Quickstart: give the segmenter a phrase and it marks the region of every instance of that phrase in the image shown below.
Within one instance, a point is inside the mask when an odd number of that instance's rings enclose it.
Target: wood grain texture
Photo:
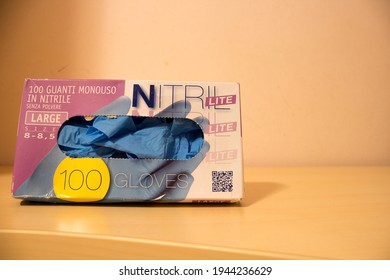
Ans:
[[[240,204],[218,205],[170,204],[61,205],[29,203],[14,199],[10,195],[12,172],[11,167],[0,167],[0,259],[390,259],[390,167],[341,167],[245,168],[245,197]]]

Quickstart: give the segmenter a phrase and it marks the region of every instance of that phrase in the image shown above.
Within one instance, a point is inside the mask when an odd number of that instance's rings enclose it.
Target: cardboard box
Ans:
[[[149,201],[162,202],[238,202],[243,196],[243,175],[242,142],[239,84],[235,83],[218,83],[158,81],[26,79],[20,113],[12,190],[13,197],[26,200],[52,202],[145,202]],[[68,156],[60,141],[59,134],[71,120],[85,120],[85,131],[92,126],[94,120],[102,117],[106,121],[111,121],[123,116],[138,121],[140,116],[152,123],[158,118],[169,125],[174,121],[185,119],[191,120],[197,124],[202,133],[202,143],[196,154],[185,159],[165,158],[165,154],[156,158],[133,155],[131,151],[120,153],[131,157],[100,156],[100,149],[97,156]],[[165,141],[168,136],[154,136],[143,132],[143,138],[138,139],[129,147],[148,152],[154,147],[160,148],[154,140]],[[77,146],[84,137],[78,130],[67,137]],[[151,129],[155,131],[158,125],[152,125]],[[106,143],[116,142],[106,138]],[[99,143],[100,147],[106,148],[105,144]]]

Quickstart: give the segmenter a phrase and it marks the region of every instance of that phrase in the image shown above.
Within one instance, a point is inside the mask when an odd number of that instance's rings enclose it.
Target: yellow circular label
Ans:
[[[75,202],[90,202],[102,200],[107,193],[110,185],[110,174],[108,168],[105,163],[101,158],[71,158],[67,157],[59,164],[55,172],[53,180],[54,192],[57,197],[63,200]]]

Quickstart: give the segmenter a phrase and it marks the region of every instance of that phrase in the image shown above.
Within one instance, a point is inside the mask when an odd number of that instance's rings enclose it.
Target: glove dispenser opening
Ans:
[[[202,129],[195,121],[185,118],[168,118],[158,117],[102,115],[96,116],[76,116],[72,117],[63,123],[59,130],[57,138],[57,143],[61,151],[67,156],[73,158],[116,158],[141,159],[184,160],[195,157],[202,148],[204,141],[204,135]]]

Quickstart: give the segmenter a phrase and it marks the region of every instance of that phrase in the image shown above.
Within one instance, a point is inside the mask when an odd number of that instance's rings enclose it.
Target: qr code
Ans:
[[[212,191],[215,192],[232,192],[233,190],[233,171],[212,171]]]

